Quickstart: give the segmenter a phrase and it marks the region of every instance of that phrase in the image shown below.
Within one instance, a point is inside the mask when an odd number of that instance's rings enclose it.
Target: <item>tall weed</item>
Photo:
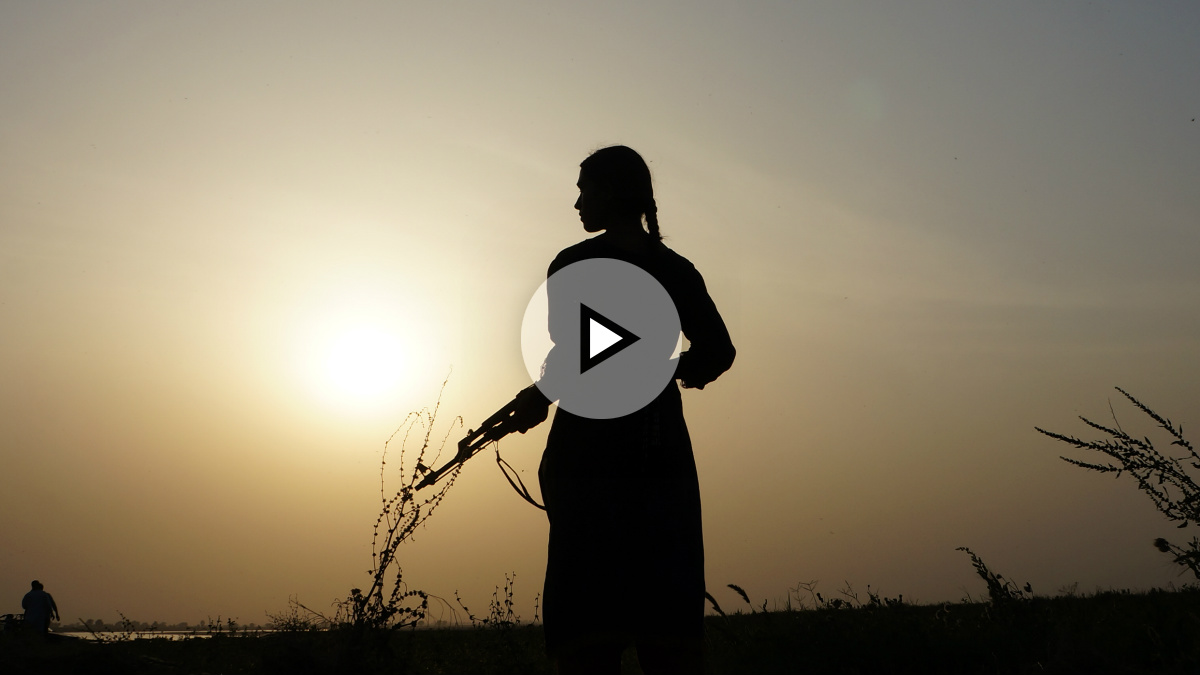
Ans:
[[[1093,463],[1060,456],[1063,461],[1088,470],[1116,474],[1128,473],[1136,479],[1139,489],[1151,499],[1158,511],[1182,528],[1200,522],[1200,486],[1197,482],[1200,470],[1200,455],[1183,435],[1182,425],[1176,425],[1119,387],[1115,388],[1169,436],[1168,448],[1177,447],[1183,451],[1176,456],[1159,450],[1148,436],[1136,437],[1123,430],[1110,403],[1113,427],[1102,425],[1080,416],[1086,425],[1109,436],[1098,440],[1087,440],[1034,427],[1040,433],[1077,448],[1106,455],[1111,461],[1103,463]],[[1162,537],[1154,539],[1154,546],[1162,552],[1172,554],[1174,562],[1191,571],[1196,578],[1200,580],[1200,539],[1194,536],[1189,543],[1175,544]]]

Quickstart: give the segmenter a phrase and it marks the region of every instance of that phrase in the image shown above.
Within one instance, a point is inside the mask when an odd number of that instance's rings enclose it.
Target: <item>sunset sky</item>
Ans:
[[[1077,414],[1109,422],[1109,401],[1127,430],[1153,432],[1112,387],[1121,386],[1190,431],[1200,417],[1200,4],[1193,2],[829,2],[0,3],[0,613],[14,612],[35,577],[55,596],[63,617],[194,622],[217,615],[260,624],[294,598],[321,610],[367,580],[383,443],[409,411],[433,404],[449,372],[441,412],[475,425],[530,382],[519,349],[522,313],[555,253],[585,237],[573,207],[579,161],[602,145],[627,143],[650,161],[665,241],[700,269],[739,349],[734,368],[705,390],[684,392],[704,501],[708,588],[727,609],[741,604],[725,584],[741,584],[755,601],[783,599],[795,583],[816,580],[827,596],[846,583],[928,603],[987,595],[959,546],[969,546],[997,571],[1049,595],[1066,586],[1142,589],[1190,580],[1151,544],[1155,537],[1191,538],[1161,517],[1131,479],[1089,474],[1058,459],[1067,450],[1032,427],[1088,435]],[[517,574],[515,601],[525,620],[542,585],[547,532],[544,515],[518,499],[485,454],[469,464],[440,510],[400,553],[410,586],[483,608],[506,572]],[[500,444],[505,456],[533,484],[549,424]]]

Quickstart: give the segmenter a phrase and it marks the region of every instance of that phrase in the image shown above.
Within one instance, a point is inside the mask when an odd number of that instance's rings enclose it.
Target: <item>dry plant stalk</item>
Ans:
[[[425,496],[419,496],[417,486],[427,471],[426,466],[436,464],[456,426],[462,428],[462,418],[456,416],[439,442],[433,436],[442,396],[446,385],[444,381],[434,408],[410,413],[385,443],[380,472],[381,511],[373,527],[371,583],[366,593],[355,587],[346,599],[338,603],[338,611],[333,623],[358,627],[381,628],[399,628],[414,625],[424,618],[428,608],[429,594],[420,590],[410,590],[403,581],[402,570],[397,560],[397,550],[402,543],[412,538],[417,528],[425,522],[440,503],[457,478],[461,465],[450,471],[448,479],[435,489],[425,490]],[[405,482],[390,496],[386,479],[388,450],[399,435],[399,474]],[[408,450],[409,442],[419,438],[421,445],[414,453]]]
[[[965,552],[970,558],[973,566],[980,577],[985,581],[992,604],[998,606],[1033,598],[1033,590],[1031,584],[1027,582],[1023,588],[1011,580],[1006,580],[1003,576],[992,571],[977,554],[967,547],[958,547],[954,550]]]
[[[1185,452],[1177,457],[1157,450],[1149,437],[1135,438],[1124,431],[1112,412],[1114,428],[1098,424],[1082,416],[1081,420],[1090,427],[1106,434],[1112,438],[1089,441],[1035,427],[1038,432],[1081,449],[1091,450],[1109,456],[1113,461],[1102,464],[1089,463],[1062,456],[1064,461],[1083,468],[1104,473],[1129,473],[1138,481],[1139,489],[1151,499],[1158,510],[1181,529],[1200,522],[1200,487],[1191,473],[1200,469],[1200,457],[1190,442],[1184,438],[1181,425],[1177,426],[1151,409],[1121,388],[1116,387],[1132,404],[1148,416],[1173,439],[1169,445],[1181,447]],[[1200,580],[1200,539],[1195,538],[1181,546],[1159,537],[1154,544],[1160,551],[1173,554],[1175,563],[1185,567]]]
[[[502,591],[498,585],[493,594],[489,608],[489,614],[485,617],[479,617],[473,614],[460,598],[457,591],[455,591],[455,600],[467,615],[471,625],[478,628],[510,629],[520,625],[520,616],[515,613],[513,599],[516,573],[512,573],[505,573],[505,583]]]

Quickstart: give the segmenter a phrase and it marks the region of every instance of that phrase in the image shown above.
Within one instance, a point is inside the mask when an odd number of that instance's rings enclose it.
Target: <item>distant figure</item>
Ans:
[[[543,610],[546,647],[559,673],[619,673],[621,652],[633,644],[645,673],[702,673],[705,593],[701,509],[698,479],[678,385],[673,379],[656,399],[635,413],[612,419],[591,419],[557,409],[538,473],[550,526]],[[694,265],[662,243],[649,168],[637,152],[622,145],[597,150],[581,164],[576,207],[586,233],[602,233],[562,251],[549,266],[549,275],[577,261],[608,257],[634,264],[652,275],[668,292],[677,309],[681,328],[691,347],[680,357],[675,375],[684,388],[701,389],[731,367],[736,353],[725,325]],[[522,432],[546,419],[550,402],[533,386],[518,395],[521,402],[508,431]]]
[[[43,590],[43,584],[35,580],[31,582],[32,589],[22,598],[22,607],[24,611],[25,624],[38,633],[44,635],[48,633],[51,620],[59,620],[58,609],[52,596]]]

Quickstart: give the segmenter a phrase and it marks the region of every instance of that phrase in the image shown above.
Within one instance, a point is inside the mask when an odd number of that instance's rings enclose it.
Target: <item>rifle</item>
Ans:
[[[513,399],[481,423],[477,429],[469,430],[467,435],[459,441],[457,455],[437,470],[418,464],[417,469],[423,472],[428,472],[415,487],[416,492],[436,483],[452,470],[460,466],[492,442],[499,440],[513,431],[520,430],[523,434],[526,429],[516,429],[510,426],[520,407],[522,396],[527,390],[523,390]],[[501,458],[497,448],[496,455],[497,462],[509,483],[524,499],[539,509],[545,510],[544,506],[537,503],[510,465]]]

